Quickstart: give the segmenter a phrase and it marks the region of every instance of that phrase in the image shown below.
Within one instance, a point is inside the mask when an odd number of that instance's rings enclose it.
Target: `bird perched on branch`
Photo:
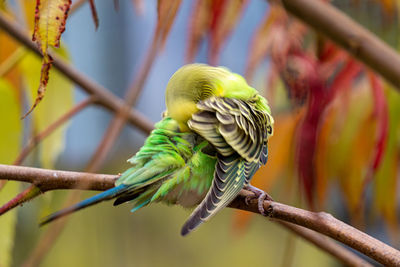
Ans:
[[[127,202],[133,202],[132,212],[153,202],[163,202],[190,207],[197,206],[182,228],[181,235],[186,235],[230,203],[239,193],[242,188],[247,188],[257,195],[259,203],[259,208],[262,212],[262,202],[268,196],[263,191],[251,186],[249,182],[256,171],[267,162],[268,152],[268,139],[272,134],[273,119],[267,101],[253,88],[249,86],[243,77],[223,67],[213,67],[202,64],[192,64],[181,67],[171,78],[166,88],[166,110],[161,121],[157,123],[143,146],[129,161],[133,166],[124,172],[115,183],[115,187],[83,201],[69,208],[57,212],[42,220],[42,225],[75,211],[105,200],[115,199],[114,206]]]

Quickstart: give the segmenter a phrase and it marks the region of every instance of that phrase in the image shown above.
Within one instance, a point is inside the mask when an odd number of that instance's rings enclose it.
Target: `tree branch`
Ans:
[[[388,81],[394,85],[396,89],[400,90],[400,55],[392,48],[377,37],[372,33],[354,21],[342,12],[334,7],[330,4],[324,1],[314,0],[281,0],[286,10],[319,32],[335,42],[365,64],[378,73]]]
[[[338,259],[346,266],[357,266],[372,267],[373,265],[367,262],[361,258],[357,257],[354,253],[325,236],[314,231],[301,226],[286,222],[282,221],[276,221],[281,225],[287,229],[291,231],[297,235],[312,243],[318,248],[325,250],[325,251]]]
[[[269,218],[276,219],[305,227],[330,237],[350,247],[359,251],[369,257],[386,266],[400,266],[400,252],[384,243],[335,218],[330,214],[323,212],[312,212],[290,206],[280,203],[266,200],[264,203],[264,208],[267,213]],[[253,199],[246,204],[245,198],[252,195],[253,193],[242,190],[241,194],[229,205],[234,208],[245,210],[259,214],[257,199]]]
[[[114,182],[119,177],[115,175],[97,174],[80,172],[64,171],[35,168],[0,164],[0,180],[10,180],[30,183],[36,185],[43,192],[60,189],[79,189],[103,191],[114,187]]]
[[[55,55],[51,54],[54,60],[54,67],[56,68],[64,75],[89,94],[96,96],[96,104],[100,105],[112,111],[117,112],[122,109],[127,112],[127,116],[130,122],[144,132],[149,133],[153,128],[153,124],[148,119],[135,109],[133,109],[122,100],[110,92],[105,88],[92,80],[83,74],[63,60]],[[6,17],[7,15],[0,11],[0,28],[33,52],[40,56],[42,56],[35,43],[32,42],[23,29]]]
[[[324,235],[328,236],[349,246],[374,259],[382,264],[389,266],[400,266],[400,252],[380,241],[336,219],[332,215],[322,212],[316,213],[289,206],[281,203],[269,201],[264,201],[264,208],[267,212],[270,219],[277,220],[287,227],[296,232],[304,232],[303,237],[310,240],[321,248],[326,249],[327,242],[315,233],[310,231],[303,231],[299,226],[311,229]],[[99,190],[106,190],[112,188],[118,176],[112,175],[61,171],[5,165],[0,165],[0,180],[5,179],[26,182],[36,185],[42,192],[60,189],[76,189]],[[258,213],[257,201],[251,191],[242,190],[240,195],[230,204],[230,207]],[[355,256],[354,260],[349,254],[342,257],[341,261],[354,266],[366,266],[367,264]],[[334,255],[342,252],[335,252],[337,247],[328,251]],[[251,197],[250,201],[245,201],[246,197]],[[300,225],[294,227],[290,224]]]

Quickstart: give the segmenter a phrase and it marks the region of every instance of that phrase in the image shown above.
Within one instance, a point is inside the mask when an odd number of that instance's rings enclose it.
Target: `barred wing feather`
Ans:
[[[202,223],[210,218],[220,210],[228,205],[238,194],[244,185],[248,184],[251,178],[261,165],[266,163],[268,150],[267,149],[267,141],[268,133],[267,128],[269,121],[268,114],[256,109],[253,102],[227,98],[217,97],[212,97],[204,101],[198,103],[199,112],[192,115],[192,119],[187,122],[190,129],[199,134],[213,145],[218,153],[218,157],[212,185],[204,199],[194,211],[182,228],[182,235],[186,235]]]

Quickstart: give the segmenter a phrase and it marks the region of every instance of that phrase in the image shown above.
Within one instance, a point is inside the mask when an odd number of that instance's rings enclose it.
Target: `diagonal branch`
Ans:
[[[41,132],[36,135],[30,139],[25,147],[21,151],[17,158],[13,164],[16,165],[20,165],[32,150],[45,138],[55,131],[59,127],[66,123],[70,119],[95,101],[95,98],[92,96],[79,103],[70,110],[64,114]]]
[[[312,212],[286,205],[281,203],[269,201],[264,201],[264,209],[268,212],[268,217],[281,223],[295,232],[302,231],[300,226],[313,230],[341,242],[346,245],[355,249],[377,261],[387,266],[400,266],[400,251],[397,250],[378,240],[335,218],[330,214],[322,212]],[[115,179],[119,176],[111,175],[86,173],[50,170],[34,168],[5,165],[0,165],[0,180],[4,179],[27,182],[35,185],[43,191],[47,191],[59,189],[74,189],[105,190],[113,188]],[[230,207],[258,213],[257,199],[253,198],[246,202],[247,197],[255,197],[250,191],[242,190],[240,195],[230,204]],[[311,231],[306,230],[302,236],[307,239],[310,239],[321,248],[326,249],[325,240],[315,233]],[[349,254],[340,259],[345,263],[355,266],[368,265],[357,257],[353,258]],[[335,255],[337,248],[335,248],[327,251]],[[294,227],[291,224],[299,225]]]

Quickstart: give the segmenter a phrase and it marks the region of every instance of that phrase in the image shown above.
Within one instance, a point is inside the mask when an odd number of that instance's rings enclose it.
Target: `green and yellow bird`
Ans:
[[[70,213],[105,200],[115,199],[114,206],[126,202],[133,202],[132,212],[153,202],[163,202],[190,207],[198,205],[182,228],[181,235],[186,235],[230,203],[244,187],[256,193],[259,198],[259,208],[266,195],[259,190],[248,183],[256,171],[267,162],[268,152],[268,139],[273,133],[273,120],[267,101],[253,88],[249,86],[243,77],[223,67],[213,67],[203,64],[192,64],[181,67],[171,78],[166,89],[166,110],[161,121],[157,123],[143,146],[129,161],[133,166],[124,172],[115,183],[115,187],[49,216],[42,221],[41,225]]]

